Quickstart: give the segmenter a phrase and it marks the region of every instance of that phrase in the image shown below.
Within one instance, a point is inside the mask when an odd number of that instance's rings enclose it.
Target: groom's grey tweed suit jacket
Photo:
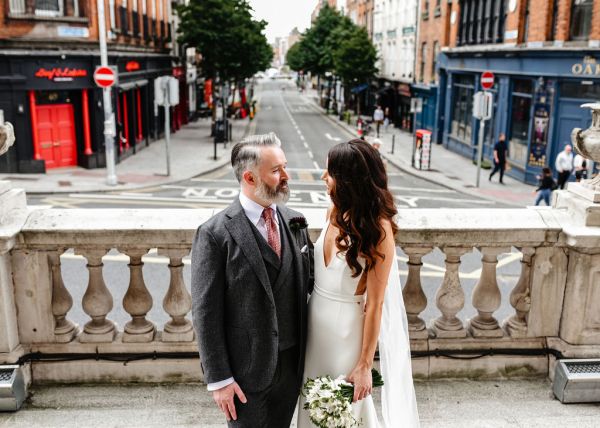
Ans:
[[[246,215],[240,203],[237,199],[227,208],[214,216],[198,228],[192,247],[192,314],[198,342],[202,367],[206,383],[212,383],[233,377],[244,391],[257,392],[265,390],[272,382],[278,359],[278,331],[277,317],[273,293],[252,225]],[[298,333],[300,358],[298,372],[301,382],[306,341],[307,298],[313,287],[312,246],[306,228],[291,233],[295,277],[301,279],[295,285],[299,304],[299,329]],[[289,219],[303,215],[284,206],[279,206],[281,232],[289,232]],[[305,245],[309,251],[301,253]]]

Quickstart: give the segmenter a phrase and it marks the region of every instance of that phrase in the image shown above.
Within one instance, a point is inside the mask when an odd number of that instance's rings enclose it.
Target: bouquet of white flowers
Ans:
[[[354,393],[354,386],[345,380],[344,375],[334,379],[329,376],[322,376],[315,379],[307,379],[303,389],[302,394],[307,398],[303,408],[308,410],[310,419],[318,428],[351,428],[358,427],[361,423],[353,416],[351,404]],[[378,387],[383,385],[383,381],[381,375],[374,369],[372,370],[373,382],[373,387]]]

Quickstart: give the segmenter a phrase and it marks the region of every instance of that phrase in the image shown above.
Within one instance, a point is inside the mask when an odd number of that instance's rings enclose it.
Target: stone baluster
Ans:
[[[460,247],[444,247],[442,249],[445,254],[446,271],[441,285],[436,294],[436,304],[442,315],[434,321],[432,328],[436,336],[440,338],[459,338],[466,337],[466,331],[461,320],[458,319],[456,315],[464,306],[465,299],[464,292],[460,283],[459,272],[460,260],[461,256],[470,251],[470,248]]]
[[[190,342],[194,340],[194,331],[191,322],[184,317],[191,311],[192,302],[190,294],[186,288],[183,277],[183,266],[182,258],[189,253],[189,249],[167,249],[163,250],[159,250],[159,254],[168,256],[170,260],[169,266],[170,272],[170,282],[168,290],[163,301],[163,309],[171,316],[171,320],[166,323],[162,335],[162,342]]]
[[[515,314],[507,319],[504,324],[506,331],[514,338],[520,338],[527,337],[527,331],[528,327],[527,320],[531,305],[531,291],[530,287],[532,259],[536,252],[535,248],[529,247],[525,247],[521,249],[522,256],[521,263],[521,273],[518,281],[511,293],[510,298],[511,305],[515,310]]]
[[[156,329],[154,324],[146,319],[146,314],[151,310],[153,303],[152,297],[145,284],[142,271],[143,267],[142,256],[147,253],[147,249],[134,249],[126,251],[130,259],[129,267],[130,271],[130,280],[128,289],[123,300],[123,306],[126,312],[131,315],[132,319],[124,327],[123,342],[131,342],[135,343],[150,342],[154,339]]]
[[[51,267],[52,283],[52,299],[51,301],[52,311],[55,321],[54,333],[56,342],[61,343],[68,343],[79,334],[80,330],[78,325],[65,318],[72,307],[73,303],[72,297],[64,285],[62,277],[60,259],[60,254],[64,252],[64,248],[48,252],[48,259]]]
[[[96,248],[94,249],[86,249],[81,252],[88,262],[87,266],[89,274],[89,279],[87,288],[82,300],[83,311],[92,318],[84,327],[84,331],[80,336],[80,342],[112,342],[117,334],[117,329],[114,322],[106,318],[108,313],[113,309],[113,297],[104,282],[102,270],[103,267],[102,258],[108,250],[104,248]]]
[[[501,294],[497,282],[496,273],[496,269],[498,261],[497,257],[501,254],[510,252],[510,248],[498,247],[477,247],[482,254],[482,268],[479,280],[473,292],[472,299],[472,303],[478,313],[469,323],[469,329],[473,337],[478,338],[493,338],[502,337],[504,333],[493,314],[500,306],[501,302]]]
[[[407,315],[409,335],[411,339],[428,339],[428,333],[425,322],[418,315],[427,308],[427,299],[422,287],[420,273],[422,265],[422,257],[431,252],[432,247],[402,247],[403,251],[408,255],[409,259],[407,263],[408,267],[408,274],[406,282],[402,292]]]

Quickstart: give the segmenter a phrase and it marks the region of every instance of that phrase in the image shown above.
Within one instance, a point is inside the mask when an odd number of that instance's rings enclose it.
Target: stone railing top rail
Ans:
[[[41,209],[30,212],[18,238],[18,245],[23,247],[90,246],[146,246],[150,244],[154,247],[186,247],[190,245],[197,227],[219,211],[214,209]],[[435,246],[537,246],[558,241],[561,228],[556,217],[559,213],[542,209],[405,209],[399,211],[398,222],[400,229],[395,241],[400,245]],[[325,222],[325,209],[302,209],[302,213],[306,216],[313,239],[317,237]]]

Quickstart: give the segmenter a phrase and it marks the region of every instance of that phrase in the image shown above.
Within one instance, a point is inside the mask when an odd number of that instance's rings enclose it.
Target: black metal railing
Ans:
[[[122,34],[127,34],[129,30],[128,13],[127,8],[120,5],[119,10],[119,24]]]
[[[145,41],[149,41],[150,40],[150,36],[149,31],[151,27],[150,26],[150,19],[147,15],[143,15],[143,37]]]
[[[158,40],[157,25],[157,21],[154,19],[152,19],[151,32],[153,40],[156,43]]]
[[[140,27],[139,16],[138,12],[134,11],[132,14],[132,26],[133,36],[137,38],[141,37],[140,36]]]

